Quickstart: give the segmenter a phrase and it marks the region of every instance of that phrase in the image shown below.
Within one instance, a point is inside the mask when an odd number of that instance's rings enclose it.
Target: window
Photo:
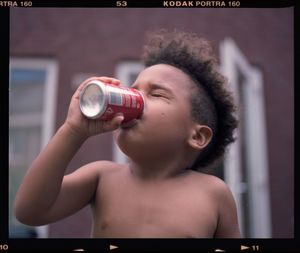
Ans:
[[[11,58],[10,63],[9,111],[9,237],[47,237],[47,226],[44,226],[35,228],[27,226],[18,222],[14,216],[12,208],[16,192],[26,171],[43,146],[45,145],[53,133],[56,99],[56,91],[57,65],[54,61],[48,60],[24,59]]]
[[[236,200],[238,209],[239,220],[243,237],[250,238],[267,238],[271,237],[271,221],[268,172],[265,118],[264,111],[264,99],[263,82],[261,72],[256,68],[249,64],[247,60],[236,45],[233,40],[228,38],[223,41],[220,48],[221,66],[222,72],[228,77],[239,108],[238,115],[240,122],[239,128],[236,132],[237,140],[230,147],[224,163],[224,177],[232,191]]]

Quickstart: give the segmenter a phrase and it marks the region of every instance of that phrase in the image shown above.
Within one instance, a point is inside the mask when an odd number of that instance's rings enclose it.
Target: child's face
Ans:
[[[118,144],[125,154],[129,156],[136,155],[144,151],[151,152],[158,152],[162,155],[167,152],[174,154],[174,149],[187,148],[187,140],[191,133],[191,128],[194,123],[191,116],[191,109],[190,100],[191,94],[195,85],[187,75],[179,69],[169,65],[163,64],[159,64],[147,68],[141,72],[132,87],[137,89],[142,92],[145,100],[145,108],[141,118],[122,127],[116,132],[116,138]]]

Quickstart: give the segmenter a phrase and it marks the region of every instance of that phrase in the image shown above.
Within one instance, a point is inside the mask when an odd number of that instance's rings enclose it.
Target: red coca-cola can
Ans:
[[[142,95],[137,89],[131,88],[105,83],[98,80],[92,80],[84,87],[80,94],[80,108],[82,113],[88,118],[92,119],[109,120],[113,118],[116,113],[121,113],[125,116],[123,122],[127,122],[134,119],[138,118],[142,115],[144,107],[144,100]]]

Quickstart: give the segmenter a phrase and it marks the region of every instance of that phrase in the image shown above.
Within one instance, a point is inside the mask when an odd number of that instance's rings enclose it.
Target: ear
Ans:
[[[191,147],[197,150],[201,150],[205,148],[210,142],[212,138],[213,134],[213,132],[211,128],[205,125],[195,124],[195,125],[192,130],[191,134],[189,138],[188,143]]]

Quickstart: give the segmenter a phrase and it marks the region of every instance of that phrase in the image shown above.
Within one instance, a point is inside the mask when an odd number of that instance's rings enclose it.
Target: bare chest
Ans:
[[[138,238],[142,237],[147,238],[208,238],[213,236],[217,223],[217,215],[213,203],[204,192],[189,191],[191,189],[166,187],[150,187],[145,190],[128,184],[120,184],[114,187],[103,184],[102,187],[99,187],[94,208],[94,217],[93,236],[96,237]]]

